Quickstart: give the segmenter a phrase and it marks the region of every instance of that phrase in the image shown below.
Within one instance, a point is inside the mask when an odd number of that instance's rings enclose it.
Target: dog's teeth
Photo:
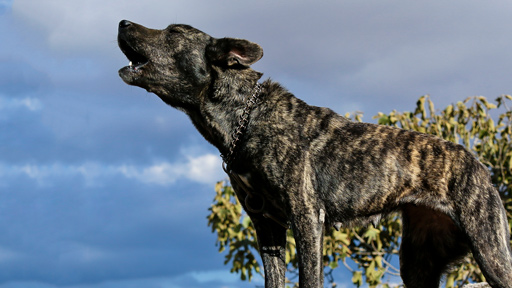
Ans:
[[[133,66],[133,64],[131,60],[129,63],[129,66]]]

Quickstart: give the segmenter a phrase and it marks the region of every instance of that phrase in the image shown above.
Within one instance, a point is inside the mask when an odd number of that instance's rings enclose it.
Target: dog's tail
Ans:
[[[460,223],[462,230],[466,232],[474,256],[489,284],[494,288],[501,287],[512,288],[512,251],[510,245],[510,235],[508,221],[504,207],[498,192],[492,185],[489,178],[484,186],[473,186],[479,191],[466,191],[467,199],[463,199],[465,204],[461,207],[460,216]]]

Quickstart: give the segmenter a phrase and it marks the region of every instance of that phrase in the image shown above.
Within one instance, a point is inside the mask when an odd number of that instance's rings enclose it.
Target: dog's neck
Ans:
[[[257,83],[254,88],[251,97],[246,100],[245,106],[243,111],[239,118],[236,129],[232,132],[232,139],[227,154],[221,154],[225,165],[227,168],[226,172],[228,172],[232,163],[236,156],[238,146],[240,145],[244,138],[253,108],[256,106],[261,89],[261,84]]]
[[[196,111],[188,113],[194,124],[203,136],[211,143],[218,148],[222,155],[228,155],[232,141],[232,136],[239,124],[239,120],[245,109],[248,100],[254,94],[254,90],[262,74],[249,68],[242,70],[223,70],[219,69],[215,71],[216,79],[211,86],[203,92],[201,107]]]

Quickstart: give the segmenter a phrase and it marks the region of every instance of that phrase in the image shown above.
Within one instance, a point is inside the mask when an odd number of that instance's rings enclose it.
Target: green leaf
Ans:
[[[353,271],[352,283],[353,283],[359,287],[363,284],[362,276],[362,272],[360,271],[355,271],[354,273]]]
[[[338,263],[333,261],[332,260],[329,264],[329,267],[332,269],[334,269],[338,267]]]
[[[371,227],[370,226],[364,235],[365,238],[369,238],[368,239],[369,242],[373,241],[377,238],[380,233],[380,229],[379,231],[378,229]]]
[[[245,216],[242,221],[242,227],[246,229],[250,226],[252,222],[251,223],[251,219],[247,216]]]

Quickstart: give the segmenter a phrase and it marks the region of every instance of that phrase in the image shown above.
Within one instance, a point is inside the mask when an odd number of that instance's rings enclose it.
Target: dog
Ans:
[[[260,84],[261,73],[250,67],[264,55],[261,46],[246,40],[231,38],[215,38],[188,25],[171,25],[162,30],[151,29],[123,19],[119,24],[118,45],[131,63],[118,71],[126,84],[138,86],[159,96],[165,103],[186,113],[202,136],[219,150],[224,159],[224,166],[238,198],[254,224],[265,273],[265,287],[285,287],[285,257],[286,231],[290,226],[295,237],[299,263],[299,287],[323,287],[322,247],[324,227],[331,226],[363,225],[393,211],[400,211],[403,218],[403,232],[400,251],[400,274],[407,288],[438,287],[443,273],[449,265],[471,251],[491,288],[512,288],[512,261],[509,230],[505,211],[499,195],[491,182],[489,170],[462,146],[430,135],[374,124],[352,122],[327,108],[311,106],[297,98],[276,82],[267,79]]]

